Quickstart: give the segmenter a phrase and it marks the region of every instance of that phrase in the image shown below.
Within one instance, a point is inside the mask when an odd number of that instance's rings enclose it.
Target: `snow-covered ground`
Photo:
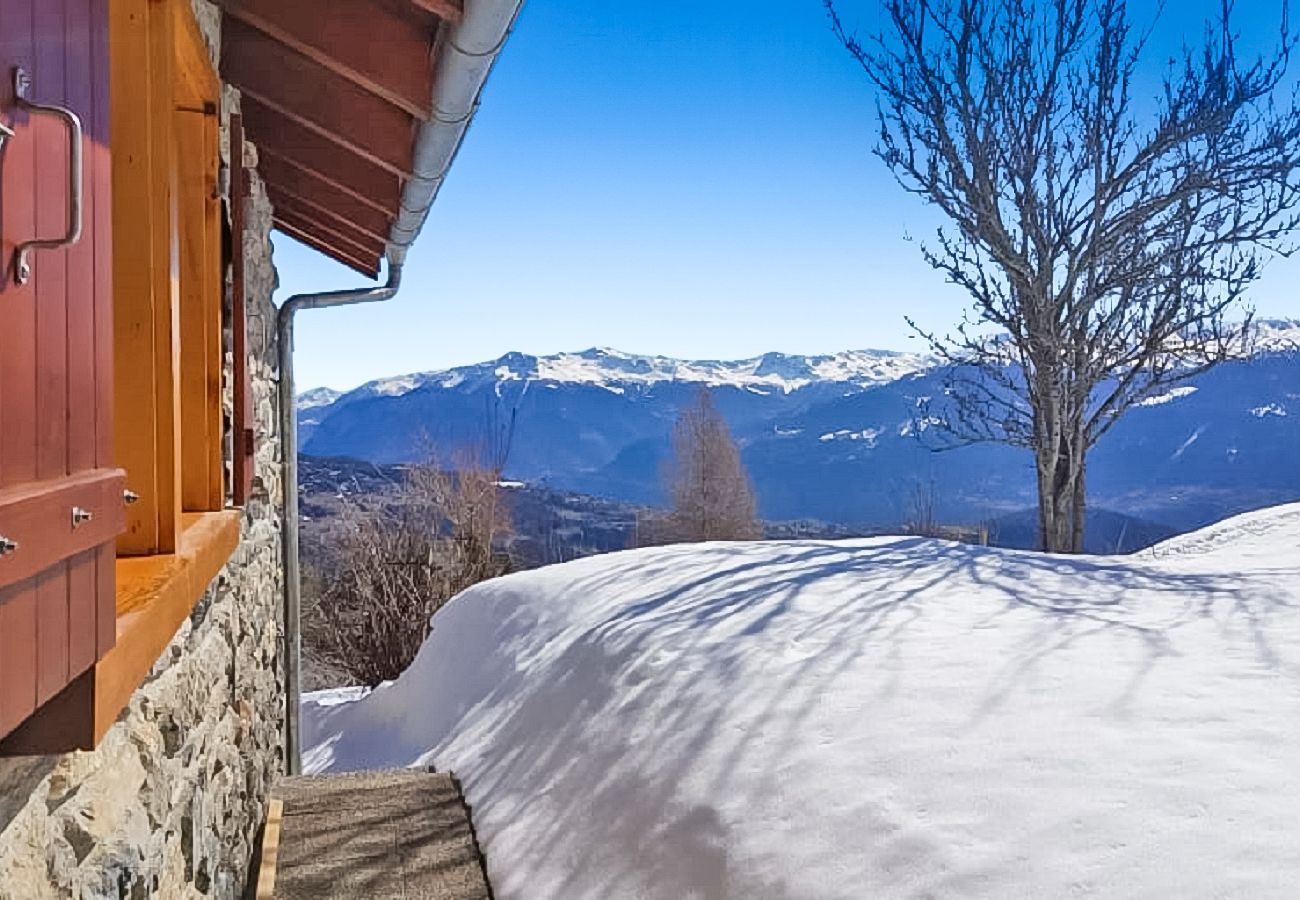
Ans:
[[[403,678],[364,697],[356,692],[309,697],[303,713],[310,771],[435,764],[462,776],[499,898],[1278,897],[1300,895],[1300,504],[1248,514],[1128,558],[1059,558],[910,538],[671,547],[627,552],[514,575],[477,586],[440,611],[424,651]]]

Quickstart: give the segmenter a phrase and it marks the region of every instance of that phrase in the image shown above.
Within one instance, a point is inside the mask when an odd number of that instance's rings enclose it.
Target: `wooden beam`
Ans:
[[[263,159],[262,172],[269,193],[273,196],[285,196],[333,221],[349,226],[374,239],[386,242],[389,238],[393,217],[360,202],[350,195],[339,191],[328,182],[300,169],[296,169],[272,158]]]
[[[223,421],[222,416],[223,367],[222,291],[224,274],[220,253],[222,244],[218,174],[216,116],[180,109],[174,113],[178,173],[177,224],[179,231],[180,312],[181,384],[182,509],[196,512],[221,510],[224,505]]]
[[[464,0],[412,0],[413,5],[420,9],[434,14],[447,22],[458,23],[464,18]]]
[[[410,17],[400,15],[383,3],[372,0],[218,0],[220,6],[229,14],[320,65],[396,105],[415,117],[427,120],[432,115],[433,53],[434,33]]]
[[[261,844],[261,856],[256,883],[256,900],[274,900],[283,814],[283,799],[272,797],[268,807],[268,815]]]
[[[358,156],[336,143],[283,117],[274,110],[261,104],[254,98],[245,96],[241,101],[247,137],[256,145],[261,159],[272,158],[281,163],[310,172],[363,203],[386,215],[395,215],[400,201],[402,182],[399,176]]]
[[[190,7],[174,12],[173,19],[175,54],[175,79],[173,85],[174,97],[178,107],[201,108],[207,103],[220,98],[220,82],[211,60],[207,46]]]
[[[247,339],[247,301],[246,268],[247,214],[246,203],[250,187],[244,160],[243,119],[239,113],[232,113],[229,118],[230,195],[231,259],[232,396],[231,430],[232,434],[231,497],[234,507],[244,507],[252,494],[252,484],[256,466],[255,417]]]
[[[341,227],[315,216],[311,210],[284,196],[272,197],[275,220],[284,220],[332,244],[341,245],[342,249],[354,256],[363,259],[382,256],[386,246],[384,242],[378,241],[345,226]]]
[[[292,238],[342,264],[372,279],[377,279],[379,272],[379,257],[367,260],[352,256],[327,242],[297,228],[288,222],[277,220],[273,223],[277,229]]]
[[[233,17],[223,18],[222,76],[244,94],[277,111],[284,117],[403,177],[411,173],[416,119],[398,107]]]
[[[174,552],[180,527],[180,470],[178,304],[179,292],[175,219],[176,178],[173,134],[174,4],[140,0],[116,0],[110,5],[112,137],[114,357],[123,363],[115,366],[115,460],[127,471],[127,484],[141,499],[127,508],[127,531],[118,539],[118,552],[131,555]]]

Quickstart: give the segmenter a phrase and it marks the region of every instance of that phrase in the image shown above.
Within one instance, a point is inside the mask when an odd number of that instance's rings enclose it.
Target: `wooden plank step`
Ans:
[[[256,896],[261,900],[324,900],[335,898],[458,900],[490,900],[491,896],[470,819],[458,782],[449,774],[411,770],[286,777],[275,785],[263,846]]]

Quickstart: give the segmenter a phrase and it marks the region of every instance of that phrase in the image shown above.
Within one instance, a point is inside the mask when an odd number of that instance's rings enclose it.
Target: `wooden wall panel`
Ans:
[[[21,66],[30,72],[35,66],[33,5],[19,0],[0,0],[0,112],[16,134],[6,144],[0,175],[0,203],[3,209],[0,269],[0,306],[4,311],[4,323],[0,330],[0,489],[34,481],[36,474],[36,359],[37,353],[36,282],[20,286],[12,281],[15,245],[36,235],[37,122],[30,115],[16,111],[12,91],[12,67]],[[0,734],[5,733],[34,710],[36,695],[37,591],[34,581],[26,580],[0,590]],[[4,522],[0,520],[0,535],[4,535]],[[0,556],[0,573],[5,560]]]
[[[91,209],[93,234],[94,340],[97,377],[95,403],[95,466],[102,469],[116,465],[114,450],[114,399],[115,393],[114,340],[113,197],[112,192],[113,162],[108,143],[111,134],[110,43],[109,0],[94,0],[90,5],[90,46],[94,76],[91,80],[93,111],[91,132],[95,137],[88,148],[87,163],[94,180],[94,199]],[[75,639],[70,648],[70,666],[75,670],[85,662],[88,650],[94,658],[102,657],[114,646],[116,637],[115,593],[116,553],[114,544],[107,544],[71,563],[73,585],[94,582],[94,626],[93,649]]]
[[[3,413],[0,419],[0,488],[36,480],[36,396],[35,373],[36,337],[36,282],[18,286],[12,277],[16,244],[35,236],[37,224],[34,185],[37,175],[37,118],[15,110],[12,97],[11,68],[20,65],[31,71],[34,63],[32,48],[32,3],[2,0],[4,20],[0,33],[0,69],[0,105],[16,135],[8,140],[4,151],[3,180],[3,270],[0,274],[0,301],[4,311],[4,327],[0,329],[0,398],[3,402]]]
[[[68,333],[70,305],[91,286],[76,279],[80,271],[70,271],[72,248],[33,253],[33,282],[36,287],[37,366],[36,401],[37,481],[59,479],[69,473],[69,367],[72,357]],[[68,680],[69,608],[69,575],[66,561],[59,561],[35,578],[37,639],[36,703],[43,703],[64,687]],[[34,117],[38,154],[36,172],[36,233],[42,236],[60,235],[67,231],[68,163],[70,148],[66,126],[59,120],[45,115]],[[65,42],[66,53],[37,52],[33,74],[33,97],[70,106],[84,116],[86,105],[74,106],[65,86],[65,70],[69,82],[89,80],[89,66],[82,49]],[[68,24],[64,0],[49,0],[35,6],[35,34],[65,34]],[[78,621],[75,628],[85,628],[85,623]]]
[[[83,146],[83,239],[67,253],[70,290],[68,301],[68,394],[77,400],[69,404],[68,462],[70,472],[111,466],[111,429],[105,419],[111,415],[112,367],[111,342],[111,234],[109,184],[108,116],[107,3],[103,0],[67,0],[67,45],[77,49],[77,61],[68,61],[68,103],[75,109],[83,110],[83,125],[88,137]],[[101,618],[113,619],[113,573],[101,585],[97,552],[80,552],[67,561],[69,622],[68,673],[73,678],[98,659]]]
[[[0,589],[0,735],[5,734],[34,711],[36,704],[36,590],[29,580],[8,589]]]

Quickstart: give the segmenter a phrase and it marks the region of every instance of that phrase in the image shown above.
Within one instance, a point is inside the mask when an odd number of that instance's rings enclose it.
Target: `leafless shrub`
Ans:
[[[500,469],[467,456],[453,471],[430,464],[409,467],[403,484],[382,503],[373,506],[351,505],[345,511],[331,557],[316,576],[317,593],[304,602],[303,635],[308,655],[326,668],[345,673],[353,683],[374,685],[397,677],[412,661],[429,633],[431,617],[452,597],[472,585],[508,571],[508,560],[499,548],[511,528],[510,517],[500,484]]]

